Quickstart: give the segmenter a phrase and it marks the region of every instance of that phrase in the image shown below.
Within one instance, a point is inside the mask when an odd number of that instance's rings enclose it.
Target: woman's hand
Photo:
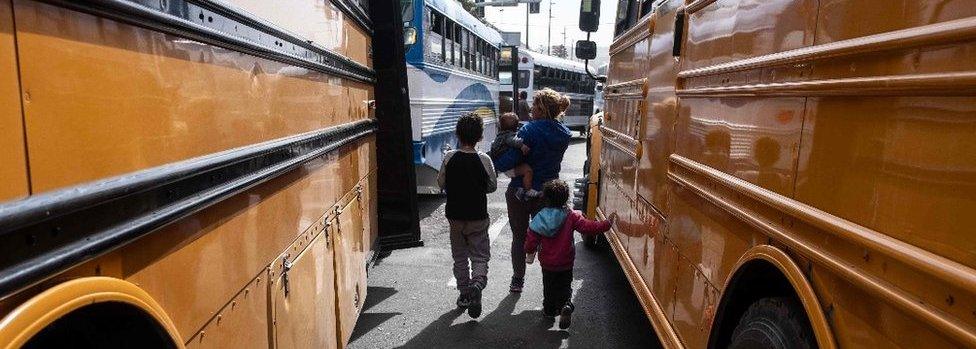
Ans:
[[[530,149],[528,146],[523,144],[521,147],[521,152],[522,150],[523,155],[527,155],[529,153]]]

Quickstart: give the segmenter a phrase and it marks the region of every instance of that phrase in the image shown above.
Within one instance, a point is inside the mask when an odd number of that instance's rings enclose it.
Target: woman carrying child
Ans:
[[[541,191],[543,183],[558,178],[564,154],[568,147],[572,132],[558,121],[557,117],[563,112],[563,96],[553,90],[546,88],[536,92],[532,103],[531,120],[518,131],[517,136],[529,150],[521,159],[531,167],[532,178],[531,185],[533,190]],[[513,235],[511,251],[513,274],[510,286],[510,292],[521,292],[524,283],[525,265],[525,257],[524,244],[530,216],[539,210],[541,203],[540,198],[527,198],[516,194],[521,190],[525,191],[522,176],[515,176],[511,181],[506,192],[506,200],[509,222]]]

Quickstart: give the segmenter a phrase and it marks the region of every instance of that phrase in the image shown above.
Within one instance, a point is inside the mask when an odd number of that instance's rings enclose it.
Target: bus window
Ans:
[[[456,25],[452,20],[445,19],[445,60],[448,64],[455,65],[457,61],[456,54],[455,55],[457,45],[456,40],[455,31]]]
[[[615,37],[620,35],[624,32],[630,27],[628,19],[630,12],[630,7],[632,7],[635,0],[620,0],[618,3],[617,13],[615,23],[616,21],[615,30]]]
[[[463,57],[461,49],[463,41],[462,34],[463,30],[461,26],[455,23],[454,30],[454,45],[453,49],[454,61],[454,65],[458,67],[463,67]]]
[[[445,62],[444,41],[444,16],[439,13],[428,8],[429,18],[430,18],[429,25],[430,30],[428,31],[425,39],[427,42],[427,56],[434,62]]]
[[[531,75],[529,70],[519,70],[518,83],[519,81],[519,88],[528,88],[529,86],[529,80]]]

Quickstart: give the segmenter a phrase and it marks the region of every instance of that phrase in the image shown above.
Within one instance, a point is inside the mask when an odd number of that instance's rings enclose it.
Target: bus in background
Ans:
[[[620,0],[605,92],[606,108],[602,121],[593,125],[589,178],[599,189],[598,200],[588,200],[597,216],[619,216],[607,238],[664,347],[715,348],[941,348],[976,347],[976,219],[976,43],[976,1],[924,0],[890,1],[840,0]],[[593,5],[597,0],[583,0],[580,26],[595,32]]]
[[[597,114],[601,112],[605,109],[604,90],[604,83],[597,83],[595,87],[594,96],[594,108],[593,113]],[[608,68],[609,63],[605,63],[596,69],[595,76],[606,76]]]
[[[572,103],[561,121],[570,129],[583,133],[587,132],[589,119],[593,114],[595,83],[586,74],[585,67],[583,63],[531,51],[519,48],[519,55],[518,71],[518,90],[527,92],[527,101],[531,104],[534,91],[547,87],[569,96]],[[501,91],[512,91],[511,77],[502,80]]]
[[[497,131],[497,122],[499,87],[497,63],[501,35],[466,11],[456,0],[401,0],[407,48],[406,59],[410,99],[410,115],[412,122],[414,160],[417,178],[418,194],[434,194],[442,192],[435,181],[445,153],[457,146],[454,128],[459,116],[469,112],[474,112],[483,117],[485,125],[484,140],[478,146],[486,152]]]
[[[0,1],[0,217],[0,348],[116,347],[151,348],[339,348],[348,343],[366,296],[366,266],[377,237],[374,84],[371,22],[359,0],[269,2],[264,0],[50,2],[51,1]]]

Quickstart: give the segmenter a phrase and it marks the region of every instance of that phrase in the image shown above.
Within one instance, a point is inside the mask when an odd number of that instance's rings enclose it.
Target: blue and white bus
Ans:
[[[581,62],[574,61],[519,48],[518,78],[519,91],[525,91],[527,95],[527,101],[531,104],[535,90],[550,88],[569,97],[572,103],[560,121],[569,128],[581,132],[585,132],[590,118],[594,112],[594,102],[595,82],[586,75],[586,66]],[[512,91],[512,78],[510,73],[502,72],[500,87],[502,91]],[[507,97],[511,97],[511,93],[503,93]]]
[[[485,122],[484,140],[478,146],[486,152],[497,131],[498,95],[499,87],[497,66],[499,45],[503,40],[498,32],[480,21],[466,11],[455,0],[401,0],[406,47],[406,60],[410,99],[410,113],[412,121],[414,159],[417,176],[418,193],[440,193],[435,179],[445,152],[457,146],[454,130],[457,119],[466,112],[475,112],[483,117]]]

